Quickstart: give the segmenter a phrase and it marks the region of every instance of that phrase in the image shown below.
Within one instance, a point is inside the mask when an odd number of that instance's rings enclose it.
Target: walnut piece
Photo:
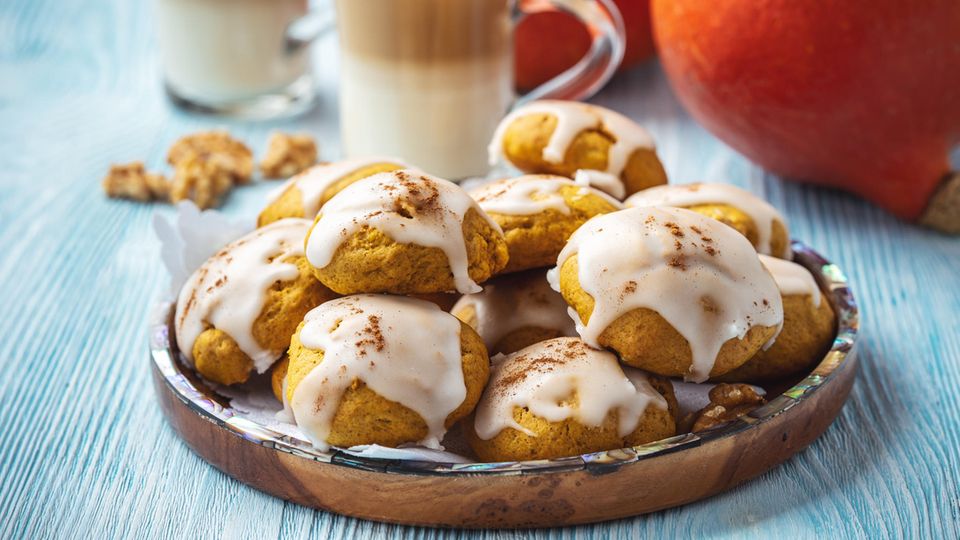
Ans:
[[[143,162],[137,161],[126,164],[113,164],[102,183],[104,190],[108,197],[129,199],[144,202],[155,200],[168,200],[170,184],[163,175],[146,172]]]
[[[720,383],[709,391],[710,403],[698,412],[692,414],[691,432],[700,432],[734,420],[748,413],[766,402],[749,384],[732,384]]]
[[[260,168],[265,178],[286,178],[294,175],[306,169],[317,162],[318,152],[316,143],[310,135],[302,134],[273,133],[269,141],[266,153],[260,164]]]
[[[177,202],[187,199],[193,200],[199,208],[204,209],[219,206],[224,196],[233,188],[234,179],[229,160],[225,164],[224,159],[218,155],[209,156],[205,158],[195,153],[189,153],[178,159],[170,192],[170,201]]]
[[[216,162],[220,170],[230,175],[232,183],[241,184],[249,183],[252,178],[254,164],[252,151],[240,141],[231,137],[227,131],[207,131],[185,136],[175,142],[168,152],[167,161],[177,169],[180,163],[186,160],[195,161],[209,161]]]

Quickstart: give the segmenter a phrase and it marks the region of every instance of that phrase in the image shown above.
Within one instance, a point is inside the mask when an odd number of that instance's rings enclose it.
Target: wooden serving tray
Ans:
[[[536,527],[568,525],[627,517],[689,503],[721,492],[772,469],[810,444],[833,422],[847,398],[855,377],[857,362],[854,346],[859,324],[856,304],[843,272],[806,246],[794,241],[795,260],[812,271],[838,316],[838,334],[830,350],[813,372],[762,407],[733,422],[705,432],[682,435],[637,447],[551,460],[496,463],[449,464],[359,457],[339,451],[321,452],[303,441],[280,433],[235,414],[225,399],[215,394],[182,365],[172,335],[172,305],[161,306],[159,321],[150,328],[151,362],[155,391],[170,425],[199,456],[227,474],[266,493],[307,506],[362,518],[415,525],[462,527]]]

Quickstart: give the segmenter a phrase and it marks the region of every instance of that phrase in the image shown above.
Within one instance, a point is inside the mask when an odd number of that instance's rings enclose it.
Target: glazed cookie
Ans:
[[[528,175],[515,178],[502,180],[487,184],[470,193],[478,204],[503,230],[510,258],[503,272],[511,272],[554,265],[557,256],[573,232],[586,221],[596,215],[612,212],[622,208],[620,203],[603,192],[591,187],[578,185],[569,179],[552,175]]]
[[[315,279],[304,256],[303,242],[310,225],[310,221],[299,219],[285,219],[259,229],[229,244],[202,265],[189,279],[181,290],[176,307],[175,324],[177,342],[184,357],[205,379],[227,385],[245,382],[252,371],[263,374],[286,351],[290,336],[310,309],[337,296]]]
[[[629,207],[666,206],[685,208],[717,220],[735,229],[748,238],[759,253],[771,255],[782,258],[789,258],[791,254],[788,231],[785,218],[772,205],[748,191],[729,184],[707,183],[695,183],[679,185],[667,185],[650,188],[635,194],[624,202]]]
[[[469,443],[481,460],[491,462],[548,459],[634,446],[673,436],[676,432],[676,404],[670,381],[621,365],[612,353],[591,348],[577,338],[559,338],[537,344],[505,357],[501,356],[494,360],[490,381],[465,432]]]
[[[567,311],[567,305],[559,294],[550,288],[545,275],[545,271],[540,269],[498,277],[485,284],[482,292],[463,296],[452,309],[451,313],[475,329],[484,341],[491,354],[499,353],[508,354],[542,341],[563,336],[577,336],[575,326]]]
[[[579,169],[585,171],[579,179],[605,191],[620,200],[642,189],[666,183],[666,174],[657,156],[653,140],[647,131],[627,117],[603,107],[571,101],[542,100],[530,103],[513,111],[501,121],[492,139],[489,150],[491,165],[504,158],[523,172],[557,174],[573,178]]]
[[[307,238],[306,255],[317,277],[329,288],[342,294],[366,292],[388,292],[402,294],[415,294],[457,291],[464,293],[479,292],[481,283],[507,266],[508,252],[502,231],[466,192],[451,182],[411,170],[399,170],[375,175],[351,184],[325,204]]]
[[[822,357],[823,352],[828,348],[835,334],[835,316],[829,302],[822,297],[819,287],[811,274],[804,267],[789,261],[761,255],[761,261],[774,277],[782,295],[784,311],[783,329],[772,346],[759,352],[743,365],[719,378],[724,381],[743,381],[748,382],[772,380],[801,373],[813,367]]]
[[[291,217],[313,219],[325,203],[342,189],[356,181],[378,173],[400,169],[408,167],[397,159],[372,157],[352,159],[316,165],[292,177],[284,184],[270,194],[268,205],[263,209],[258,217],[258,226],[263,226],[282,218]]]
[[[558,266],[548,273],[548,279],[578,315],[577,330],[588,345],[613,348],[625,364],[666,376],[682,376],[697,383],[728,372],[744,363],[777,334],[784,319],[781,298],[775,281],[762,265],[755,250],[744,237],[731,228],[689,210],[665,207],[631,208],[592,219],[576,231],[558,258]]]
[[[315,446],[322,449],[370,444],[394,447],[406,443],[414,443],[437,449],[448,427],[471,412],[479,399],[489,375],[489,360],[481,339],[471,328],[429,302],[410,298],[382,295],[358,295],[341,298],[324,304],[309,312],[291,340],[287,378],[286,397],[297,424]]]

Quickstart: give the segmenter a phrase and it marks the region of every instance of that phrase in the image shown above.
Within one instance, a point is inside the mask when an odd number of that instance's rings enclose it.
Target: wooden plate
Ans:
[[[736,421],[699,434],[687,434],[637,447],[552,460],[498,463],[447,464],[359,457],[338,451],[320,452],[305,442],[279,433],[235,414],[225,399],[215,394],[179,362],[171,325],[173,306],[161,306],[159,322],[151,327],[151,362],[155,389],[164,413],[180,437],[203,459],[235,478],[267,493],[307,506],[368,519],[418,525],[462,527],[531,527],[567,525],[626,517],[680,505],[719,493],[771,469],[810,444],[832,423],[847,398],[856,373],[855,341],[858,329],[858,312],[843,272],[803,244],[794,241],[795,260],[812,271],[838,315],[838,333],[832,347],[812,373],[762,407]]]

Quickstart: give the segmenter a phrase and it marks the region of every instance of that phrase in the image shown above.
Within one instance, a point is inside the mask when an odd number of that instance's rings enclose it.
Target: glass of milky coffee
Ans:
[[[396,156],[426,171],[452,180],[485,175],[489,171],[486,148],[499,120],[515,102],[538,98],[581,99],[590,96],[610,78],[622,58],[624,41],[622,21],[615,5],[609,0],[336,0],[337,24],[341,45],[340,107],[343,150],[347,156],[376,155]],[[563,9],[581,19],[595,39],[590,52],[576,66],[523,97],[514,93],[512,32],[516,23],[528,12]]]
[[[290,115],[308,109],[312,104],[316,93],[310,71],[309,43],[332,24],[332,13],[308,12],[308,0],[154,0],[165,86],[168,94],[175,103],[186,108],[233,116],[265,118]]]

